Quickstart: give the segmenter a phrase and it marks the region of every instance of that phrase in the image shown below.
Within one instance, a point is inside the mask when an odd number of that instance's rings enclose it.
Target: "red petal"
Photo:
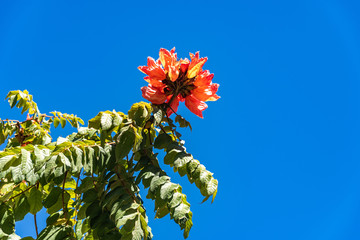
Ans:
[[[167,115],[170,116],[172,113],[177,112],[179,104],[179,96],[177,96],[171,104],[167,111]]]
[[[220,85],[215,83],[210,86],[210,87],[213,94],[209,99],[206,100],[209,101],[215,101],[219,99],[221,97],[217,95],[216,94],[217,90],[218,91],[219,86]]]
[[[174,82],[175,81],[176,81],[179,75],[179,68],[180,62],[176,62],[175,65],[171,65],[169,68],[169,72],[170,80]]]
[[[171,64],[171,58],[172,58],[171,54],[167,49],[161,48],[159,52],[159,58],[165,70],[167,70],[169,65]]]
[[[162,88],[166,85],[162,83],[163,82],[155,79],[150,78],[152,77],[147,76],[145,77],[144,78],[145,82],[146,81],[154,87]]]
[[[180,60],[180,68],[182,72],[186,72],[189,66],[190,62],[186,57],[184,60]]]
[[[188,68],[187,76],[188,78],[192,78],[196,76],[199,72],[201,72],[203,66],[207,60],[207,58],[199,58],[199,52],[195,52],[197,53],[195,55],[191,54],[190,53],[191,58],[191,62]]]
[[[159,52],[159,58],[165,70],[168,74],[170,78],[171,81],[175,81],[178,77],[179,73],[179,69],[180,63],[181,62],[177,61],[177,55],[175,52],[175,48],[174,48],[170,51],[166,50],[168,49],[161,48]]]
[[[145,86],[141,88],[142,94],[143,97],[148,100],[154,104],[160,104],[164,103],[166,99],[166,95],[162,92],[160,88],[158,88],[154,87],[150,85],[149,86]]]
[[[209,86],[204,86],[198,87],[192,91],[192,93],[195,97],[201,101],[215,101],[219,99],[220,98],[216,93],[219,87],[219,84],[212,84]]]
[[[153,58],[149,57],[148,58],[148,66],[139,66],[138,69],[144,73],[148,75],[153,79],[158,80],[164,80],[166,77],[166,75],[164,71],[159,64],[157,64]]]
[[[192,95],[190,95],[185,98],[185,104],[188,109],[196,115],[200,117],[201,118],[203,118],[202,111],[203,111],[208,107],[207,104],[201,101]]]
[[[195,80],[194,85],[197,86],[206,86],[210,85],[212,80],[214,76],[214,74],[209,74],[211,73],[207,70],[206,70],[204,71],[203,71],[199,74],[198,75]]]

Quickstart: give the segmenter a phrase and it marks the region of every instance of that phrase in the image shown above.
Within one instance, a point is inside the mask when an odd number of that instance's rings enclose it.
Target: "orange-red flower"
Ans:
[[[220,98],[216,93],[220,85],[212,82],[214,75],[207,70],[203,70],[202,68],[208,58],[199,58],[199,51],[194,54],[190,53],[190,61],[187,58],[178,60],[174,48],[169,51],[165,49],[161,48],[159,54],[159,58],[156,62],[153,58],[149,57],[147,66],[141,66],[137,69],[148,75],[144,79],[150,84],[141,88],[143,97],[154,104],[160,104],[167,103],[168,105],[167,114],[170,115],[177,111],[180,101],[185,103],[186,107],[192,112],[203,119],[202,112],[208,107],[205,101],[215,101]]]

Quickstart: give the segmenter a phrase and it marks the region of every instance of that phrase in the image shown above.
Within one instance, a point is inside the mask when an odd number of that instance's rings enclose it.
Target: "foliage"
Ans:
[[[184,231],[184,237],[187,238],[192,225],[192,212],[180,185],[172,182],[161,166],[157,157],[156,149],[165,151],[163,162],[171,167],[182,176],[186,176],[191,183],[195,183],[206,200],[210,197],[215,198],[218,184],[211,173],[190,154],[186,152],[180,133],[176,129],[176,122],[181,127],[191,127],[190,123],[179,115],[175,119],[175,123],[166,115],[166,108],[162,105],[151,105],[142,101],[133,105],[127,115],[121,112],[111,111],[101,112],[89,121],[88,127],[80,127],[85,124],[82,119],[72,114],[53,112],[49,115],[40,112],[32,96],[26,90],[22,91],[11,91],[7,96],[10,106],[20,108],[22,113],[28,112],[26,121],[0,119],[0,144],[6,144],[0,155],[0,239],[21,239],[15,232],[15,222],[23,220],[26,214],[34,215],[37,239],[124,239],[152,239],[152,235],[138,185],[142,183],[147,192],[146,197],[155,201],[156,218],[162,218],[168,214]],[[68,123],[77,130],[65,138],[52,139],[50,132],[51,126],[64,127]],[[36,214],[44,207],[49,215],[46,221],[46,228],[38,233],[36,222]],[[31,236],[22,239],[33,239]]]

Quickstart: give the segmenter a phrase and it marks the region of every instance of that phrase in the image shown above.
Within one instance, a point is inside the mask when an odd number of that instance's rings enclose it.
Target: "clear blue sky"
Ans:
[[[202,198],[196,187],[166,168],[173,181],[182,184],[194,214],[194,224],[189,239],[290,240],[352,240],[360,237],[360,93],[360,5],[355,1],[335,0],[273,1],[210,1],[181,1],[56,1],[0,1],[0,97],[4,97],[9,90],[28,89],[34,96],[42,112],[57,111],[77,114],[87,121],[100,111],[113,109],[126,112],[133,102],[142,101],[140,87],[145,85],[144,76],[136,67],[146,64],[146,56],[157,58],[160,47],[168,48],[177,47],[178,57],[188,57],[188,53],[198,51],[209,59],[204,68],[215,74],[214,82],[221,84],[218,93],[222,98],[210,104],[201,120],[181,105],[179,112],[193,123],[193,132],[183,131],[187,149],[209,169],[219,181],[219,193],[214,203],[200,204]],[[150,224],[156,239],[183,239],[179,227],[167,217],[157,220],[153,219],[153,202],[147,202],[146,206],[150,215]],[[22,236],[35,235],[31,215],[21,224],[17,224],[17,233]],[[10,110],[6,101],[0,100],[0,118],[19,118],[19,110]],[[55,136],[66,135],[72,131],[68,128],[63,131],[54,131]]]

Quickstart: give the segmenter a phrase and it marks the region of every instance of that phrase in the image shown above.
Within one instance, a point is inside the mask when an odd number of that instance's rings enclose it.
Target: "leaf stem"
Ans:
[[[36,234],[37,238],[38,236],[38,228],[37,223],[36,212],[34,215],[34,222]],[[38,182],[35,184],[37,189],[39,188],[39,182]]]
[[[120,181],[121,185],[125,188],[126,192],[132,197],[134,203],[137,203],[136,197],[135,197],[134,193],[127,188],[125,183],[122,179],[120,173],[116,173],[117,176],[119,181]]]
[[[81,174],[82,169],[80,169],[80,171],[78,175],[78,177],[76,183],[76,187],[75,189],[79,188],[78,187],[79,182]],[[76,204],[75,207],[76,205],[75,209],[76,215],[77,221],[78,219],[78,210]],[[75,197],[75,201],[77,201],[79,197],[79,194],[76,194]]]
[[[33,185],[19,193],[5,201],[4,202],[4,203],[9,201],[20,195],[25,192],[29,190],[35,186],[37,185],[35,184]]]
[[[170,126],[170,124],[168,125],[172,128],[171,129],[173,136],[179,140],[180,142],[180,140],[176,135],[174,129],[173,130],[172,126]],[[168,115],[167,116],[167,112],[165,112],[166,118],[168,119],[168,123],[170,122],[169,119],[170,119]],[[161,125],[160,123],[159,125]]]
[[[21,122],[17,120],[5,119],[1,121],[15,122]]]
[[[38,230],[37,221],[36,214],[34,214],[34,222],[36,234],[37,238],[39,234],[38,235]]]
[[[178,116],[179,116],[173,109],[170,105],[169,103],[166,103],[168,108],[170,108],[175,115]]]
[[[148,129],[148,134],[150,145],[152,145],[151,134],[150,133],[150,129]]]
[[[67,208],[65,208],[65,199],[64,201],[65,197],[64,198],[65,190],[65,184],[68,171],[66,171],[65,174],[63,182],[62,197],[62,205],[65,217],[66,219],[67,217]]]
[[[161,124],[157,125],[160,127],[162,131],[166,134],[166,132]]]

